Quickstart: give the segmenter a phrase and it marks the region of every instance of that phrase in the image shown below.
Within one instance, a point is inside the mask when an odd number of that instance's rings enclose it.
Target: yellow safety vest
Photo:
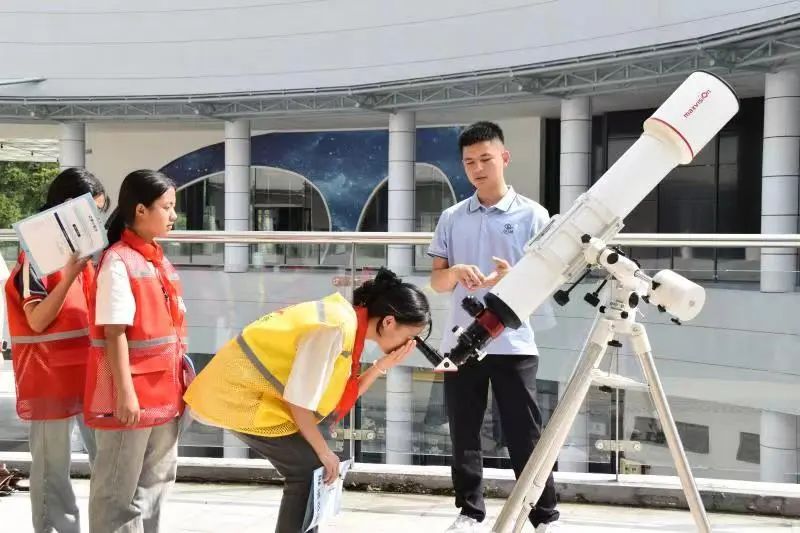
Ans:
[[[307,333],[321,327],[338,327],[343,333],[343,351],[336,359],[331,377],[317,408],[317,415],[321,420],[335,409],[342,395],[351,371],[351,357],[357,329],[357,320],[354,308],[342,295],[336,293],[321,300],[302,303],[270,313],[245,327],[241,334],[227,343],[197,376],[183,397],[192,410],[192,415],[202,422],[243,433],[271,437],[290,435],[299,431],[282,397],[295,359],[298,341]]]

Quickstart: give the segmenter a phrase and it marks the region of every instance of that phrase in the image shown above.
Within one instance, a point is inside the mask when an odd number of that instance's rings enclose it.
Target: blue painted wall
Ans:
[[[297,173],[311,181],[322,193],[331,213],[333,229],[339,231],[355,231],[360,214],[371,193],[388,174],[388,131],[384,130],[270,133],[251,137],[251,163],[255,166],[270,166]],[[449,179],[459,201],[472,194],[472,188],[464,174],[457,143],[460,128],[454,127],[417,129],[417,161],[438,167]],[[217,143],[186,154],[161,168],[181,186],[208,175],[224,171],[224,143]]]

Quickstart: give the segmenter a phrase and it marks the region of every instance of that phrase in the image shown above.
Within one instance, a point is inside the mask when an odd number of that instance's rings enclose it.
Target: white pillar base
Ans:
[[[227,431],[223,429],[223,458],[249,458],[249,448],[239,439]]]
[[[798,480],[798,416],[790,414],[770,411],[762,411],[761,416],[760,443],[760,480],[764,482],[789,483],[796,484]]]
[[[411,464],[413,457],[413,371],[412,367],[398,366],[388,372],[386,380],[386,421],[387,425],[386,438],[386,464]]]

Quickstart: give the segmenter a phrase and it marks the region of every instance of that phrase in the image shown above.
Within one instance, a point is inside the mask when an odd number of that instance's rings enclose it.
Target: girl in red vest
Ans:
[[[87,424],[96,429],[97,453],[92,474],[89,508],[91,532],[158,532],[160,511],[167,490],[175,480],[177,460],[178,418],[183,411],[182,357],[185,352],[184,307],[178,275],[155,240],[168,234],[176,219],[174,182],[161,172],[140,169],[128,175],[121,185],[118,208],[109,223],[109,246],[100,263],[91,315],[91,353],[87,373],[84,413]]]
[[[89,319],[87,296],[94,280],[94,269],[89,259],[73,257],[61,271],[45,276],[38,276],[23,251],[5,286],[6,300],[17,394],[16,408],[20,419],[31,421],[29,444],[32,457],[30,485],[33,528],[36,533],[45,532],[73,533],[79,531],[79,513],[70,479],[72,421],[77,419],[90,460],[94,458],[94,433],[84,426],[80,416],[87,362],[89,354]],[[106,210],[108,202],[102,185],[95,176],[83,169],[69,168],[60,173],[49,187],[46,203],[42,210],[54,207],[70,199],[90,193],[101,210]]]

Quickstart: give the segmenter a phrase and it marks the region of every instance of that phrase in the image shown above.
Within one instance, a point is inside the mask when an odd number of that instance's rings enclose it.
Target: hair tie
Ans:
[[[393,272],[385,267],[381,267],[375,277],[374,280],[375,285],[381,288],[393,288],[402,286],[403,284],[402,280]]]

